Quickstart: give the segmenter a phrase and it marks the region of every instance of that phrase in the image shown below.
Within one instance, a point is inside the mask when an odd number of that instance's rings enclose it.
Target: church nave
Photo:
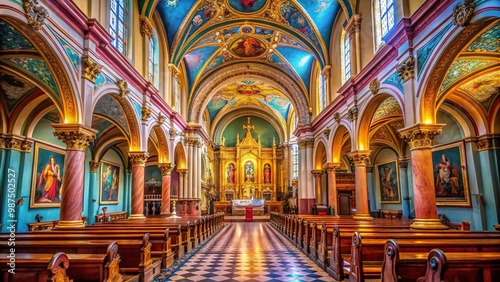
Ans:
[[[224,228],[182,265],[160,281],[332,281],[331,277],[325,272],[312,262],[287,240],[278,233],[267,222],[254,222],[250,223],[226,223]]]

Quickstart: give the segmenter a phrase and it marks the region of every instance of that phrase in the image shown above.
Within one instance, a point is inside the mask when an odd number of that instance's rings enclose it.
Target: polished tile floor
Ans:
[[[161,281],[334,281],[330,276],[310,260],[266,222],[254,222],[244,223],[236,222],[234,223],[226,223],[225,227],[207,243],[199,249],[184,263],[180,263],[178,268],[162,274]]]

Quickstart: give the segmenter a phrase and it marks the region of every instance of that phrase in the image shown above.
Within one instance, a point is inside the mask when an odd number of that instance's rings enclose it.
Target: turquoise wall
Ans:
[[[281,143],[279,136],[275,128],[267,121],[259,117],[251,116],[250,124],[254,125],[254,129],[251,132],[254,139],[257,140],[259,134],[260,134],[262,147],[264,148],[268,148],[272,147],[273,137],[275,138],[276,145]],[[247,117],[245,116],[236,119],[230,122],[224,130],[222,134],[226,141],[225,144],[226,147],[235,147],[236,143],[236,135],[239,133],[240,141],[244,138],[247,130],[243,129],[243,125],[247,124]]]

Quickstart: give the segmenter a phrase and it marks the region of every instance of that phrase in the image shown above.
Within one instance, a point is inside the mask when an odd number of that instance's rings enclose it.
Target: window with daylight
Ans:
[[[342,83],[344,83],[350,78],[351,74],[351,58],[350,41],[350,37],[346,31],[345,30],[342,32],[341,39],[341,67]]]
[[[319,75],[318,84],[319,82],[318,88],[320,100],[320,111],[322,111],[326,106],[326,97],[325,84],[325,80],[323,75],[322,75],[320,71],[318,75]]]
[[[294,179],[298,179],[299,173],[299,168],[298,151],[299,151],[298,144],[293,144],[292,147],[292,157],[293,169],[293,173],[292,178]]]
[[[148,58],[149,64],[148,68],[149,74],[149,80],[158,90],[159,88],[159,84],[160,80],[159,73],[159,46],[157,37],[155,32],[153,32],[153,36],[149,38],[149,49]]]
[[[383,41],[382,38],[394,27],[395,21],[395,13],[394,0],[375,0],[374,3],[375,24],[376,50],[380,47]]]
[[[128,14],[126,4],[126,0],[110,0],[110,24],[109,31],[111,35],[114,39],[111,44],[122,54],[125,55],[126,49],[126,40],[127,28],[126,19]]]

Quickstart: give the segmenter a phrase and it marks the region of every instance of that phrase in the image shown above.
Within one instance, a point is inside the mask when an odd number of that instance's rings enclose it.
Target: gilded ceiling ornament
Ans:
[[[85,151],[89,144],[94,141],[97,130],[83,125],[77,124],[51,124],[56,129],[53,133],[57,138],[66,144],[68,150],[72,150]]]
[[[441,124],[417,124],[412,126],[398,130],[400,134],[401,138],[403,138],[409,145],[410,149],[427,148],[432,148],[434,136],[441,134],[443,125]]]
[[[158,166],[162,173],[162,175],[170,175],[172,170],[174,169],[175,165],[176,164],[170,163],[160,163],[162,164],[158,164]]]
[[[348,153],[348,155],[349,159],[353,162],[355,167],[369,165],[370,161],[370,153],[372,153],[368,150],[363,150],[365,151],[356,151]]]
[[[153,35],[153,28],[147,17],[141,16],[140,19],[140,32],[142,36],[143,36],[147,35],[150,39]]]
[[[328,140],[329,134],[330,136],[331,129],[328,128],[324,130],[323,133]]]
[[[347,118],[350,121],[357,120],[358,116],[358,108],[359,107],[355,106],[353,107],[348,111]]]
[[[28,140],[22,140],[21,143],[21,148],[20,148],[22,152],[29,152],[33,144],[33,142]]]
[[[473,0],[465,0],[464,3],[459,3],[454,7],[452,17],[452,24],[463,27],[468,25],[469,24],[474,12],[475,5]]]
[[[83,69],[82,73],[83,77],[93,82],[95,82],[96,76],[101,72],[102,66],[101,66],[96,63],[88,56],[83,56],[82,59],[82,65]]]
[[[341,123],[340,122],[341,117],[340,119],[340,113],[338,112],[337,111],[334,115],[334,119],[337,123]]]
[[[400,169],[407,169],[408,167],[408,165],[409,161],[407,160],[398,160],[398,165]]]
[[[101,164],[101,163],[97,161],[89,161],[89,168],[90,172],[96,173],[96,171],[97,173],[99,168]]]
[[[492,148],[491,144],[489,139],[481,139],[483,140],[478,140],[477,143],[478,151],[488,150],[488,149]]]
[[[380,83],[378,79],[379,78],[376,78],[372,80],[369,85],[369,88],[373,95],[379,94],[378,93],[380,89]]]
[[[157,123],[158,121],[158,124],[162,125],[165,121],[166,118],[160,111],[158,117]]]
[[[142,109],[141,107],[142,121],[147,121],[151,116],[152,112],[150,108],[149,109],[149,105],[146,101],[143,105]]]
[[[398,65],[396,72],[403,80],[404,83],[410,79],[414,78],[414,74],[415,60],[413,56],[409,56],[405,61]]]
[[[120,92],[119,94],[121,98],[123,98],[128,94],[130,93],[130,89],[128,87],[128,82],[125,80],[118,80],[116,83],[117,87],[118,87]]]
[[[41,30],[42,26],[43,25],[45,20],[48,16],[48,12],[45,8],[41,6],[37,6],[38,2],[38,0],[23,0],[23,6],[28,23],[31,26],[36,30]]]
[[[128,153],[130,163],[131,163],[133,167],[136,166],[145,166],[146,163],[150,153],[141,151],[133,152],[132,151]]]

